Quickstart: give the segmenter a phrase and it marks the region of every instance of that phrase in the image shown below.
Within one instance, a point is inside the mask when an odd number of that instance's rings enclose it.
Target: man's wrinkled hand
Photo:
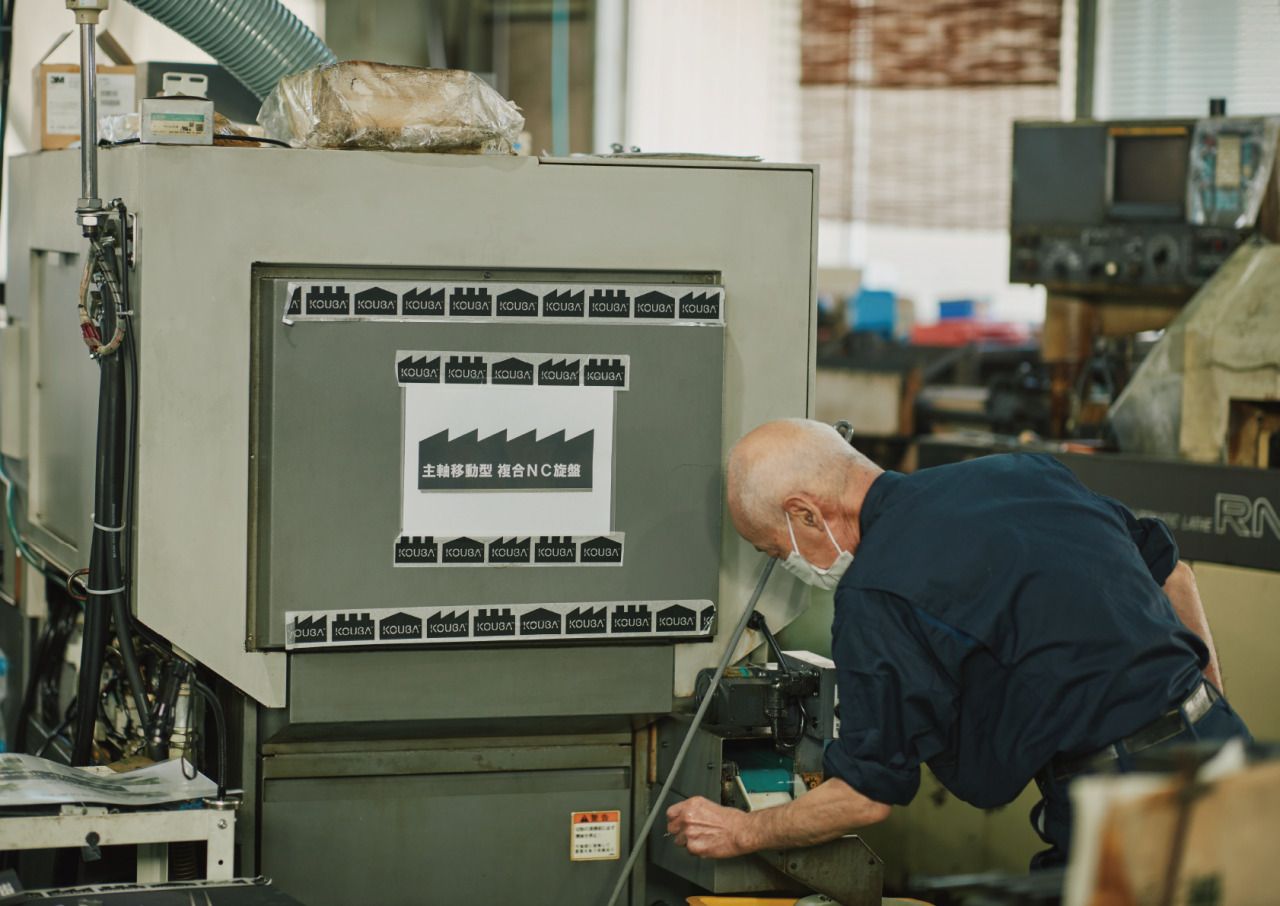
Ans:
[[[748,851],[742,844],[742,832],[748,813],[713,803],[702,797],[693,797],[670,807],[667,812],[668,824],[668,834],[673,837],[676,844],[685,847],[691,854],[704,858],[728,858],[741,855]]]

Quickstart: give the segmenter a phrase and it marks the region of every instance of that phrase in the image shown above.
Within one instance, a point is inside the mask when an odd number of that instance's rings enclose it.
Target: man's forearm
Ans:
[[[1179,562],[1162,587],[1180,621],[1190,630],[1202,639],[1209,652],[1209,662],[1204,672],[1206,678],[1222,691],[1222,678],[1218,657],[1193,572],[1185,562]]]
[[[814,845],[837,838],[854,829],[884,820],[890,812],[890,807],[864,796],[839,779],[829,779],[811,791],[785,805],[747,813],[739,829],[742,838],[739,842],[746,852],[767,849],[784,849]]]

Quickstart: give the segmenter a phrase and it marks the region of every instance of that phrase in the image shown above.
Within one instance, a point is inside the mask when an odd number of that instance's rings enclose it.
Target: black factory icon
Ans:
[[[539,300],[537,295],[524,289],[514,288],[501,293],[497,297],[496,313],[498,317],[536,317],[539,311],[538,306]]]
[[[706,292],[702,293],[687,293],[680,297],[679,315],[680,319],[718,319],[720,315],[720,307],[721,297],[719,292]]]
[[[646,605],[637,604],[616,606],[611,613],[610,622],[611,632],[615,634],[638,633],[650,633],[653,627],[652,622],[653,616],[651,608]]]
[[[545,386],[579,386],[581,362],[577,360],[560,359],[562,360],[549,360],[540,364],[538,368],[538,384]]]
[[[666,293],[654,290],[647,292],[637,297],[635,301],[635,317],[642,319],[674,319],[676,314],[676,301],[674,297]]]
[[[453,288],[449,295],[449,315],[456,317],[488,317],[492,316],[493,300],[490,291],[484,287],[468,287],[461,286]]]
[[[305,314],[323,316],[348,316],[350,312],[350,296],[344,285],[312,285],[305,297]]]
[[[513,357],[509,357],[492,363],[490,374],[491,384],[500,385],[532,386],[534,382],[535,369],[532,363]]]
[[[433,289],[429,287],[415,288],[405,292],[402,297],[402,307],[403,315],[407,317],[440,317],[445,315],[445,291],[443,287]]]
[[[559,291],[548,292],[543,297],[543,316],[548,318],[561,317],[580,318],[584,315],[585,291],[581,290],[575,292],[567,290]]]
[[[441,360],[439,355],[429,360],[425,355],[417,356],[410,355],[397,361],[397,381],[402,384],[409,383],[440,383],[442,375]]]
[[[419,617],[403,612],[399,612],[383,618],[378,621],[378,629],[379,639],[383,641],[422,640],[423,636],[423,620]]]
[[[512,637],[516,634],[516,619],[511,608],[480,608],[475,613],[473,620],[473,635],[477,638]]]
[[[531,538],[496,538],[489,542],[487,562],[494,565],[529,564],[531,556]]]
[[[470,612],[463,610],[456,611],[442,611],[426,618],[426,634],[428,639],[448,639],[467,638],[470,634]]]
[[[445,364],[444,381],[448,384],[485,384],[488,377],[488,365],[482,356],[474,356],[456,355],[448,358]]]
[[[356,293],[354,297],[353,313],[358,316],[395,316],[398,312],[398,297],[395,293],[378,286],[374,286]]]
[[[605,634],[608,630],[606,608],[602,606],[598,608],[585,607],[572,609],[565,619],[565,632],[569,635],[584,635]]]
[[[631,311],[631,301],[627,292],[622,289],[594,289],[588,301],[588,318],[629,318]]]
[[[370,613],[345,613],[334,615],[332,629],[332,638],[334,642],[372,642],[375,637],[375,624]]]
[[[622,542],[605,536],[599,536],[583,542],[580,546],[580,562],[584,564],[618,564],[622,562],[623,548]]]
[[[446,490],[486,490],[499,489],[524,490],[591,489],[594,449],[594,430],[588,430],[571,438],[562,429],[539,439],[533,430],[510,439],[504,430],[480,439],[478,431],[473,430],[453,438],[447,429],[420,440],[418,447],[418,489],[423,491]]]
[[[694,610],[677,604],[670,606],[658,611],[657,618],[657,631],[661,633],[682,632],[696,632],[698,628],[698,616]]]
[[[539,607],[522,614],[520,618],[520,636],[537,636],[541,635],[558,636],[562,634],[563,628],[563,618],[561,614],[546,608]]]
[[[307,616],[295,615],[294,619],[286,625],[286,637],[287,643],[292,645],[325,643],[329,642],[328,623],[328,618],[324,615]]]

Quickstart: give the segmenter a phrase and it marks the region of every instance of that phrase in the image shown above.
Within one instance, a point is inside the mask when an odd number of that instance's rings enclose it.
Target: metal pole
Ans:
[[[98,195],[98,172],[97,149],[98,134],[96,76],[96,24],[87,22],[79,24],[81,71],[80,75],[81,111],[81,196],[78,202],[77,213],[98,212],[101,208],[101,200]]]
[[[673,760],[666,779],[661,787],[641,828],[635,837],[630,854],[618,876],[607,906],[616,906],[628,879],[646,845],[648,836],[659,814],[665,811],[667,798],[696,733],[710,705],[718,686],[757,605],[777,560],[771,557],[766,562],[751,596],[731,636],[698,707]],[[633,778],[634,783],[642,783],[641,779]]]
[[[80,36],[81,190],[76,209],[78,221],[87,236],[92,237],[96,232],[103,209],[102,202],[98,195],[98,165],[97,154],[98,132],[96,67],[96,29],[102,12],[107,10],[110,0],[66,0],[66,7],[74,12]]]

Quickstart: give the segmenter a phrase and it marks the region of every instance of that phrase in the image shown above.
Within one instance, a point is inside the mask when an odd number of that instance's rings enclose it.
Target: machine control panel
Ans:
[[[1194,227],[1183,224],[1128,224],[1090,227],[1028,227],[1013,231],[1011,255],[1011,280],[1024,283],[1042,284],[1052,289],[1104,292],[1132,286],[1155,291],[1178,291],[1203,284],[1245,239],[1249,233],[1228,228]]]
[[[1201,120],[1043,123],[1016,123],[1014,133],[1012,203],[1010,223],[1010,281],[1041,285],[1057,291],[1103,294],[1137,292],[1187,296],[1209,279],[1242,242],[1257,231],[1275,158],[1277,120],[1263,117],[1231,118],[1216,116]]]

